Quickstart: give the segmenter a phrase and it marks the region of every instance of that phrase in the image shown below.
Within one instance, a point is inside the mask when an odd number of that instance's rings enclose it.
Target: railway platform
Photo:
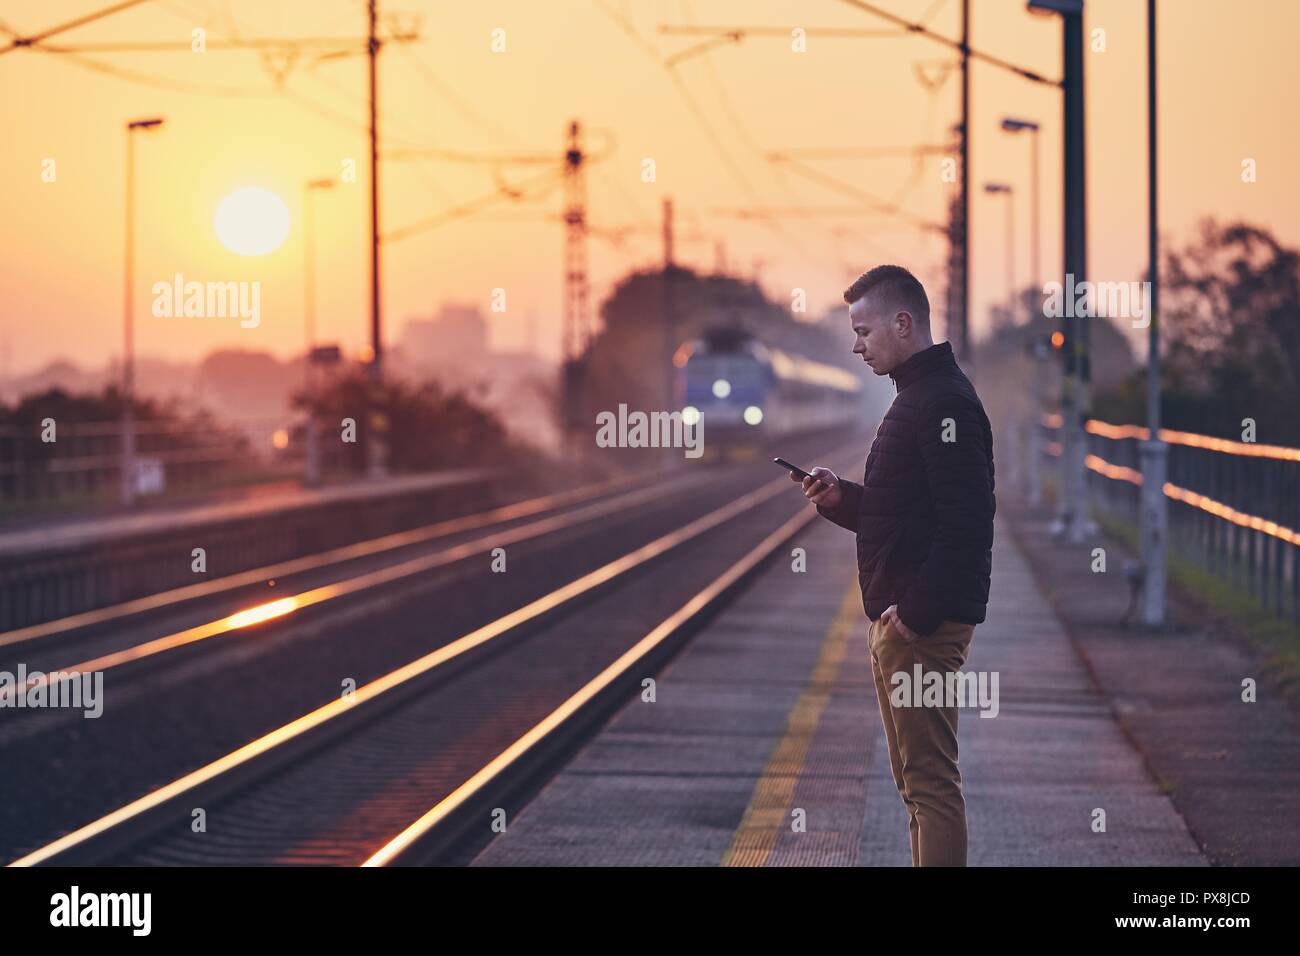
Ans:
[[[475,866],[563,865],[908,866],[910,858],[906,812],[893,782],[870,669],[866,622],[857,590],[851,536],[824,521],[814,521],[789,544],[806,551],[807,571],[795,572],[792,557],[774,558],[752,585],[658,675],[652,702],[643,695],[626,704],[473,860]],[[977,629],[965,670],[998,674],[996,717],[965,707],[960,716],[960,758],[970,827],[969,865],[1198,866],[1207,862],[1188,826],[1120,726],[1040,589],[1001,518],[994,551],[993,591],[986,622]]]
[[[408,528],[430,517],[451,517],[496,503],[500,493],[500,476],[484,468],[369,479],[317,488],[275,489],[263,492],[250,491],[246,497],[149,508],[136,512],[57,518],[0,529],[0,631],[28,627],[191,584],[200,576],[221,576]]]

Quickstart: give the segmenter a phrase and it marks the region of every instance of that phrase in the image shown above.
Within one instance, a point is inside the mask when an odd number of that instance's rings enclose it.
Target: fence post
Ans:
[[[1145,570],[1142,617],[1143,623],[1150,627],[1164,626],[1166,616],[1168,510],[1163,488],[1166,480],[1168,445],[1156,436],[1140,445],[1142,482],[1141,489],[1141,552]]]
[[[1027,476],[1029,496],[1029,505],[1036,508],[1041,505],[1042,495],[1040,468],[1042,452],[1042,426],[1037,417],[1040,413],[1035,405],[1033,413],[1027,420]]]

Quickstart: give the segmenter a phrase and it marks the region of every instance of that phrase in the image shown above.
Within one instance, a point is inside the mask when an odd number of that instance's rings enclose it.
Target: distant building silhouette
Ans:
[[[488,320],[478,305],[445,302],[434,318],[407,320],[392,358],[392,366],[417,380],[432,378],[448,389],[464,391],[485,406],[499,413],[507,428],[517,436],[547,447],[559,441],[552,418],[551,380],[555,373],[554,363],[537,355],[532,349],[493,350],[488,343]]]
[[[409,320],[404,327],[401,339],[401,347],[406,358],[412,365],[434,368],[463,365],[467,361],[472,363],[486,357],[488,352],[488,324],[477,305],[443,304],[436,318]]]

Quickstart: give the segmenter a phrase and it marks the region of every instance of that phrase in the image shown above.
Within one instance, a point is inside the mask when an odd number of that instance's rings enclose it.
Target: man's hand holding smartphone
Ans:
[[[791,471],[790,476],[792,481],[800,482],[805,496],[814,504],[828,508],[838,507],[842,499],[842,493],[838,477],[828,468],[817,466],[810,470],[809,477],[801,478]]]

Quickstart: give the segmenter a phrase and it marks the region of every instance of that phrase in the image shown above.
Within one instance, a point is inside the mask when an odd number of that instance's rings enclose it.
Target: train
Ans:
[[[765,344],[756,335],[741,329],[720,327],[706,331],[700,338],[683,344],[674,357],[678,397],[685,424],[703,421],[704,448],[718,452],[759,448],[774,438],[860,423],[864,410],[863,383],[850,371]]]

